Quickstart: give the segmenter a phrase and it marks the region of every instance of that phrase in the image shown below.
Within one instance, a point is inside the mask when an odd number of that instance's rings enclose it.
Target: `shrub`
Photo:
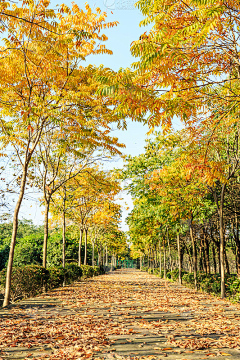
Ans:
[[[30,297],[35,296],[42,291],[43,285],[46,280],[47,282],[48,274],[48,270],[46,270],[42,267],[37,265],[26,265],[28,266],[17,267],[13,267],[12,273],[11,288],[11,300],[14,301],[20,298],[26,297]],[[5,286],[6,276],[6,268],[0,272],[0,282],[2,286]]]
[[[190,284],[194,284],[194,274],[192,273],[188,273],[184,274],[182,278],[183,282]]]
[[[94,268],[92,266],[88,265],[81,265],[82,273],[83,277],[89,278],[90,277],[94,276]]]
[[[46,271],[48,271],[48,275],[46,284],[47,286],[47,290],[55,288],[63,285],[64,277],[64,269],[61,267],[51,267]]]
[[[80,279],[82,275],[86,277],[96,276],[104,273],[103,268],[99,267],[94,267],[88,265],[80,267],[73,263],[69,263],[71,264],[66,264],[65,268],[59,267],[51,267],[47,270],[41,266],[35,265],[29,265],[17,267],[13,267],[12,273],[11,290],[11,301],[13,302],[19,299],[36,296],[38,294],[42,292],[44,288],[47,290],[62,286],[65,278],[65,283],[68,284]],[[6,276],[6,268],[0,272],[0,284],[3,288],[5,286]]]
[[[82,275],[82,268],[77,265],[78,264],[72,263],[68,263],[70,264],[66,264],[64,271],[65,276],[65,280],[67,284],[69,284],[74,281],[79,280],[81,280],[80,279]]]
[[[142,267],[141,270],[142,271],[148,272],[148,267],[146,266],[144,267]]]
[[[103,266],[98,267],[100,266],[94,266],[93,270],[94,272],[94,276],[96,276],[100,275],[105,274],[105,272]]]

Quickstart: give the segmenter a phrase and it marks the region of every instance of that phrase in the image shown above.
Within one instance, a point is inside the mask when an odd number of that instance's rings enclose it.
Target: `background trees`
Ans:
[[[236,132],[225,126],[224,134],[218,130],[211,147],[207,144],[208,134],[208,127],[193,139],[185,130],[175,133],[163,135],[156,133],[152,139],[147,142],[145,153],[133,158],[126,159],[126,164],[122,173],[123,179],[130,179],[127,188],[134,198],[134,208],[128,217],[129,233],[133,246],[132,250],[135,257],[147,257],[147,266],[155,268],[159,266],[166,276],[166,265],[170,271],[174,262],[181,273],[181,268],[194,273],[195,288],[197,288],[197,273],[203,271],[207,274],[220,270],[222,281],[225,285],[225,272],[230,273],[228,257],[232,260],[236,255],[234,268],[230,272],[237,272],[238,266],[237,244],[232,254],[231,237],[235,243],[238,231],[233,223],[233,216],[238,227],[238,216],[234,209],[230,210],[232,203],[222,199],[222,225],[220,221],[218,203],[221,196],[223,184],[227,191],[227,197],[236,196],[234,185],[238,178],[238,155],[229,163],[230,158],[236,150],[235,139]],[[222,284],[222,296],[225,296],[225,288]],[[233,168],[235,175],[229,178]],[[225,147],[225,140],[230,145]],[[230,141],[233,135],[234,140]]]

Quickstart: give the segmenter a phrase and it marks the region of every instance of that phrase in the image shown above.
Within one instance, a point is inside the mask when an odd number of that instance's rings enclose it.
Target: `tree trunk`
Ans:
[[[65,268],[66,248],[66,221],[65,210],[63,213],[63,260],[62,258],[63,262],[63,268]]]
[[[169,238],[168,229],[167,230],[167,239],[168,243],[169,255],[169,261],[170,265],[169,263],[170,269],[172,272],[172,260],[171,251]]]
[[[11,242],[10,247],[8,263],[6,276],[5,295],[3,305],[3,307],[8,306],[10,302],[11,280],[12,271],[14,255],[18,225],[18,218],[19,212],[23,198],[25,190],[26,181],[27,175],[27,165],[23,170],[19,195],[14,212],[13,219],[13,226]]]
[[[84,254],[84,265],[87,265],[87,234],[88,230],[86,228],[85,230],[85,247],[84,251],[85,249]]]
[[[224,256],[226,269],[226,273],[229,274],[230,274],[229,262],[228,261],[226,250],[226,248],[224,248]]]
[[[65,268],[65,257],[66,241],[66,226],[65,211],[65,207],[64,205],[63,218],[63,227],[62,232],[63,230],[62,238],[63,242],[62,243],[62,264],[64,270]],[[65,272],[64,273],[64,277],[63,286],[67,285],[66,284],[66,281]]]
[[[204,247],[204,241],[201,237],[200,239],[201,250],[200,254],[201,252],[201,257],[203,269],[203,270],[207,275],[207,266],[206,259],[206,255]]]
[[[154,268],[157,268],[157,247],[155,244],[154,257]]]
[[[217,272],[217,268],[216,259],[215,246],[213,242],[212,244],[212,253],[213,259],[214,271],[215,275]]]
[[[226,184],[223,184],[221,189],[220,200],[219,202],[215,189],[213,189],[213,193],[218,212],[219,221],[219,225],[220,245],[219,253],[220,257],[220,261],[219,263],[220,265],[221,285],[221,298],[225,298],[225,269],[224,264],[225,266],[224,251],[225,246],[224,225],[224,216],[223,211],[224,205],[224,201],[226,186]]]
[[[102,263],[102,255],[101,248],[98,252],[98,265],[100,266],[104,265]]]
[[[190,236],[192,244],[193,256],[193,264],[194,280],[194,285],[196,291],[197,289],[197,259],[196,250],[196,246],[193,234],[192,224],[192,220],[191,219],[190,230]]]
[[[220,275],[221,273],[221,264],[220,249],[220,241],[217,247],[218,259],[218,271]]]
[[[78,257],[78,266],[80,267],[82,263],[81,260],[81,252],[82,242],[83,230],[84,229],[80,228],[80,235],[79,242]]]
[[[220,205],[219,208],[219,220],[220,240],[220,259],[221,279],[221,298],[225,298],[225,275],[224,262],[225,264],[224,257],[225,240],[224,233],[224,226],[223,211],[224,201],[225,189],[225,185],[222,186]]]
[[[48,240],[49,226],[49,211],[50,199],[47,199],[47,201],[45,203],[44,223],[44,234],[43,251],[43,267],[46,268],[47,256],[47,244]]]
[[[161,278],[162,268],[162,262],[161,259],[162,261],[161,246],[161,240],[159,237],[159,268],[160,276]]]
[[[203,230],[203,236],[204,250],[206,262],[206,273],[209,274],[210,274],[210,267],[209,250],[209,244],[207,239],[205,230]]]
[[[232,221],[232,229],[234,237],[234,238],[236,245],[236,267],[237,277],[240,278],[240,244],[239,235],[239,231],[238,226],[239,228],[238,221],[238,217],[236,211],[236,205],[235,208],[235,228],[234,230],[234,225]]]
[[[92,265],[94,268],[94,257],[95,247],[95,243],[93,240],[92,245]]]
[[[165,238],[163,241],[163,248],[164,262],[163,261],[164,269],[164,279],[166,279],[166,251],[165,242]]]
[[[106,265],[107,267],[108,265],[108,249],[106,245],[106,263],[105,261]]]
[[[177,239],[178,255],[178,263],[179,267],[178,265],[179,273],[179,284],[182,284],[182,262],[181,253],[180,238],[179,234],[177,234]]]

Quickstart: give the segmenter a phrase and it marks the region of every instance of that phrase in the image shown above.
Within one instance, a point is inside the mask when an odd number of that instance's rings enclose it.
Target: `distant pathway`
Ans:
[[[188,289],[136,270],[121,270],[77,283],[71,286],[55,290],[45,295],[23,301],[13,305],[9,309],[0,309],[0,359],[61,359],[65,360],[98,359],[169,359],[173,360],[223,359],[240,360],[240,305],[234,305],[211,296]]]

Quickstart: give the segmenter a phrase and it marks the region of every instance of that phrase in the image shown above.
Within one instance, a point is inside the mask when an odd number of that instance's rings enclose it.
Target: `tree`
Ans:
[[[113,179],[111,173],[106,172],[93,165],[90,167],[85,167],[84,171],[80,172],[66,183],[66,187],[58,190],[53,197],[53,202],[51,208],[52,213],[57,217],[59,216],[63,216],[63,226],[66,217],[73,223],[78,225],[80,234],[78,264],[81,265],[81,253],[83,233],[85,233],[85,242],[84,265],[87,265],[87,242],[88,230],[94,227],[99,221],[100,216],[103,222],[104,218],[106,226],[106,219],[114,220],[115,212],[120,210],[116,204],[112,204],[114,197],[120,190],[118,182]],[[110,210],[110,203],[112,209],[118,209],[114,211]]]
[[[84,69],[79,66],[79,62],[89,54],[108,52],[103,45],[95,49],[96,40],[106,40],[105,36],[99,34],[106,17],[97,9],[98,14],[93,14],[88,6],[85,13],[74,3],[72,10],[62,4],[61,13],[54,15],[59,21],[54,23],[57,30],[56,34],[49,30],[26,26],[20,22],[16,22],[15,26],[18,33],[18,39],[10,46],[0,48],[7,55],[1,58],[1,69],[0,94],[1,98],[0,109],[2,135],[0,139],[4,147],[11,145],[16,152],[22,171],[20,178],[20,188],[19,197],[14,211],[12,240],[10,248],[6,284],[4,306],[9,304],[12,265],[17,232],[18,216],[24,193],[27,180],[28,169],[34,153],[44,133],[53,122],[64,125],[69,131],[77,133],[82,129],[82,123],[87,122],[91,133],[98,125],[98,144],[104,142],[104,131],[99,130],[99,126],[106,127],[107,122],[116,120],[116,118],[109,118],[109,112],[106,107],[105,100],[92,95],[94,86],[85,87],[86,78],[91,79],[90,75],[95,70],[91,67]],[[39,21],[47,16],[48,3],[38,3],[37,8],[29,6],[29,16]],[[87,113],[82,111],[84,107],[88,108]],[[113,26],[113,23],[103,25]],[[104,109],[101,114],[100,108]]]

